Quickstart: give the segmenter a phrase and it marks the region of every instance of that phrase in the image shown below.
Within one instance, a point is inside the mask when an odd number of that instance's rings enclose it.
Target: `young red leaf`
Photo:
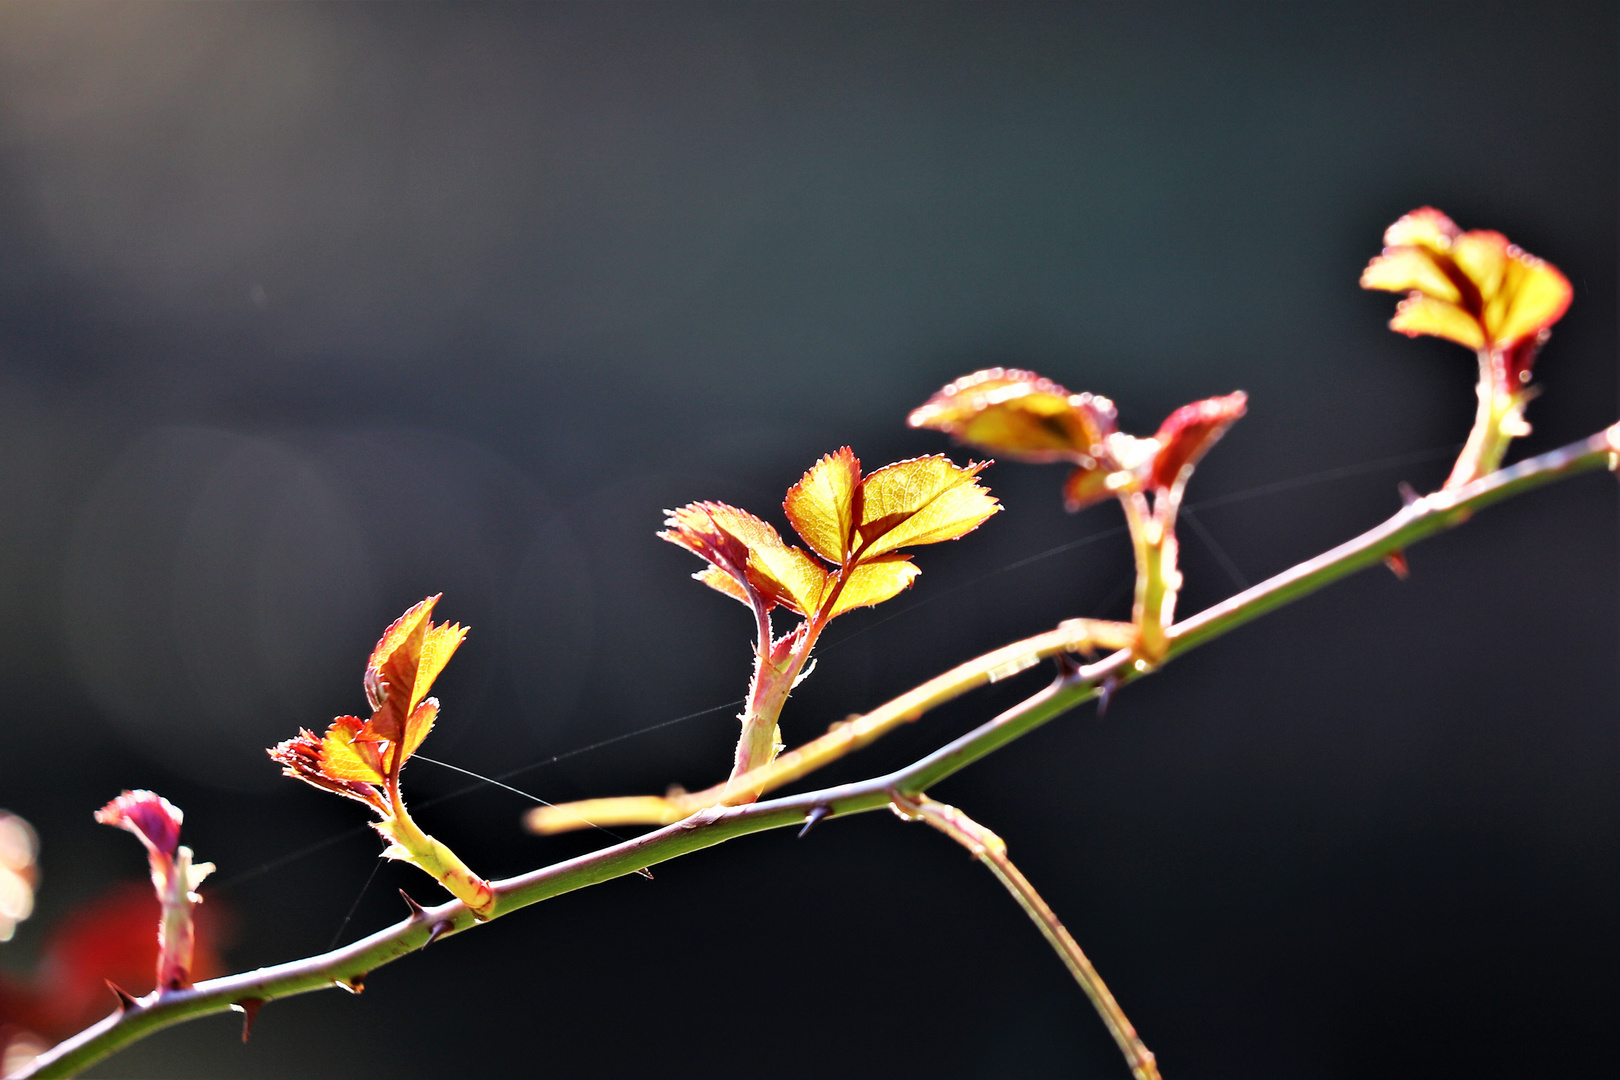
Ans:
[[[156,928],[158,985],[172,990],[191,986],[195,934],[191,914],[192,907],[202,901],[194,889],[215,869],[212,863],[193,863],[193,852],[178,842],[183,815],[179,809],[150,790],[126,791],[95,814],[97,822],[122,828],[134,834],[147,849],[151,878],[160,907],[160,917]]]
[[[301,780],[314,786],[364,803],[380,813],[386,813],[386,803],[375,784],[384,781],[382,762],[372,760],[378,753],[376,742],[365,743],[367,757],[361,757],[361,747],[355,744],[364,722],[355,717],[339,717],[329,728],[324,737],[319,737],[307,729],[267,750],[268,755],[283,768],[283,775]]]
[[[179,835],[184,813],[165,799],[149,790],[126,791],[94,814],[96,822],[121,828],[134,834],[154,857],[172,858],[179,844]]]
[[[1203,400],[1179,408],[1165,420],[1155,438],[1159,448],[1153,460],[1151,480],[1156,488],[1169,491],[1185,478],[1203,455],[1246,410],[1246,394],[1240,390],[1229,395]]]
[[[668,529],[657,536],[693,552],[712,564],[694,578],[745,604],[753,604],[751,596],[758,596],[767,610],[780,604],[800,614],[813,609],[825,578],[825,570],[801,549],[787,546],[773,527],[751,514],[723,503],[699,502],[666,513]]]

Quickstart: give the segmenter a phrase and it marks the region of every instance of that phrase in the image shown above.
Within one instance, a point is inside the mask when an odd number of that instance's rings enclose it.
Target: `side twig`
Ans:
[[[893,810],[904,819],[923,821],[957,842],[988,868],[1015,899],[1057,953],[1094,1006],[1125,1057],[1136,1080],[1160,1080],[1155,1057],[1145,1045],[1084,952],[1029,881],[1010,860],[1004,840],[956,808],[924,796],[911,797],[895,793]]]

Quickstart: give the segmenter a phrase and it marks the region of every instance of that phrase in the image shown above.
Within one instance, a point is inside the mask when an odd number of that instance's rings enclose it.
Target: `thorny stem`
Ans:
[[[957,809],[922,795],[910,797],[896,793],[892,808],[905,820],[921,820],[955,840],[986,866],[1016,900],[1057,953],[1090,1000],[1124,1055],[1136,1080],[1160,1080],[1155,1057],[1145,1045],[1084,952],[1029,881],[1009,859],[1005,842],[999,836]]]
[[[1135,670],[1130,650],[1123,650],[1066,674],[1030,698],[908,766],[874,779],[736,807],[713,807],[639,837],[491,885],[495,899],[490,918],[748,834],[804,823],[811,816],[846,815],[887,807],[896,795],[914,797],[992,751],[1095,696],[1098,684],[1107,679],[1129,680]],[[251,972],[202,982],[182,991],[157,990],[38,1056],[18,1077],[69,1077],[149,1034],[195,1017],[227,1011],[234,1003],[262,1002],[341,985],[356,990],[367,974],[442,937],[473,928],[479,921],[468,906],[452,900],[337,950]],[[1514,495],[1578,473],[1601,468],[1620,469],[1620,423],[1589,438],[1507,468],[1465,486],[1418,499],[1378,527],[1173,626],[1169,656],[1175,656],[1467,519],[1477,510]]]

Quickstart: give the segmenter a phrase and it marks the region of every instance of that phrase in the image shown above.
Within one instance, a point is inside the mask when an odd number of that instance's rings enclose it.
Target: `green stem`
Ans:
[[[632,873],[652,865],[752,833],[801,824],[810,818],[858,813],[887,807],[895,794],[913,797],[1010,741],[1093,697],[1102,679],[1125,681],[1138,675],[1130,650],[1123,650],[1072,672],[1023,702],[903,769],[869,780],[736,807],[714,807],[635,839],[493,884],[496,918],[552,897]],[[42,1054],[19,1077],[69,1077],[148,1034],[195,1017],[227,1011],[236,1002],[271,1000],[337,986],[358,987],[366,974],[424,946],[429,940],[473,928],[479,919],[465,904],[455,901],[425,911],[341,949],[253,972],[203,982],[182,991],[156,991]],[[1615,468],[1620,459],[1619,424],[1587,439],[1518,464],[1470,484],[1419,499],[1379,527],[1175,625],[1169,632],[1171,658],[1430,536],[1461,523],[1478,510],[1506,498],[1587,470]]]

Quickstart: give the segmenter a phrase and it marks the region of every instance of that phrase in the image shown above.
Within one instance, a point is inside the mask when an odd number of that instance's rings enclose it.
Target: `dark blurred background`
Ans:
[[[415,869],[377,863],[361,808],[278,776],[262,748],[363,705],[360,670],[381,627],[427,593],[473,632],[436,689],[446,712],[424,752],[474,771],[502,772],[741,697],[752,625],[744,610],[687,579],[696,560],[652,538],[665,506],[721,497],[780,520],[780,494],[817,455],[848,442],[869,465],[949,448],[903,419],[940,384],[983,365],[1021,365],[1118,400],[1126,429],[1149,434],[1175,405],[1243,387],[1252,409],[1202,467],[1188,498],[1221,552],[1185,533],[1186,614],[1375,524],[1398,506],[1397,481],[1436,487],[1472,416],[1473,359],[1460,347],[1385,330],[1396,298],[1356,288],[1388,222],[1430,202],[1468,228],[1496,228],[1567,272],[1577,297],[1542,358],[1525,455],[1587,435],[1616,418],[1617,19],[1612,4],[147,5],[13,4],[0,9],[0,679],[5,705],[0,801],[40,831],[43,888],[0,965],[21,978],[66,913],[145,872],[136,843],[90,819],[122,787],[151,786],[185,808],[190,845],[220,866],[208,902],[228,919],[233,970],[299,957],[403,916],[395,889],[441,897]],[[1599,473],[1521,498],[1411,552],[1412,580],[1369,571],[1213,644],[1122,694],[1102,723],[1090,707],[1050,725],[937,790],[996,829],[1099,966],[1171,1078],[1596,1075],[1620,1052],[1617,487]],[[154,1037],[94,1071],[99,1076],[1125,1076],[1120,1059],[1078,989],[991,878],[936,833],[871,816],[738,842],[544,905],[376,973],[362,998],[323,993],[269,1006],[244,1049],[235,1018],[213,1017]],[[783,720],[790,744],[970,656],[1073,615],[1124,616],[1130,552],[1119,535],[1045,554],[1119,524],[1113,506],[1065,516],[1057,470],[1001,464],[985,477],[1009,509],[965,540],[919,552],[919,585],[882,609],[841,619]],[[724,708],[511,778],[549,800],[707,785],[723,776],[736,723]],[[588,849],[593,837],[526,837],[517,796],[487,789],[422,809],[420,819],[485,874],[506,875]],[[969,697],[826,774],[849,780],[899,765],[1040,686],[1040,671]],[[463,789],[467,778],[421,763],[407,777],[418,803]]]

